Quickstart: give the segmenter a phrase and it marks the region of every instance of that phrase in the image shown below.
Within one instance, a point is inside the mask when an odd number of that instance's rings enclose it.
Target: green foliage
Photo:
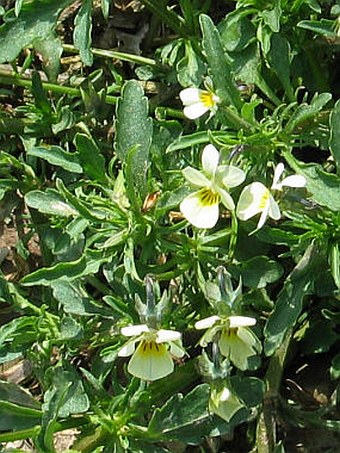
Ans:
[[[57,3],[50,0],[36,0],[31,2],[25,2],[20,9],[17,5],[15,11],[17,17],[11,18],[12,11],[8,12],[7,21],[0,27],[0,62],[10,62],[14,60],[23,48],[29,45],[37,43],[38,47],[43,44],[47,50],[45,42],[51,38],[51,33],[55,26],[58,15],[71,1],[65,0]],[[44,44],[40,43],[44,40]],[[49,56],[52,53],[48,52]]]
[[[90,1],[17,0],[0,9],[0,63],[11,63],[0,67],[0,214],[2,241],[0,249],[0,451],[7,451],[7,442],[30,438],[37,452],[57,452],[56,433],[71,428],[77,438],[68,451],[107,453],[115,452],[224,451],[288,452],[289,426],[315,426],[339,433],[338,415],[340,360],[338,352],[340,271],[340,120],[339,83],[335,68],[339,39],[339,2],[242,0],[234,2],[144,0],[138,3],[142,12],[120,10],[128,26],[125,36],[115,24],[116,13],[110,0]],[[329,391],[321,405],[299,375],[316,361],[322,363],[322,374],[329,379]],[[3,380],[24,363],[24,379],[16,383]],[[113,27],[117,39],[114,51],[101,48]],[[287,390],[282,377],[296,389]],[[125,50],[131,43],[137,54]]]

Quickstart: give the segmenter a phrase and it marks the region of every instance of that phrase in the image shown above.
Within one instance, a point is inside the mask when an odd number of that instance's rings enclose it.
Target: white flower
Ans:
[[[214,146],[210,144],[205,147],[202,154],[202,161],[203,173],[191,167],[187,167],[182,171],[186,180],[199,189],[185,198],[180,205],[180,210],[186,219],[193,225],[200,228],[213,228],[219,219],[219,203],[222,202],[225,207],[230,210],[234,210],[235,206],[232,198],[227,190],[241,184],[245,180],[245,175],[243,171],[237,167],[226,165],[219,165],[220,154]]]
[[[236,211],[238,219],[245,221],[258,214],[261,213],[257,228],[260,229],[264,224],[268,216],[274,220],[278,220],[282,217],[278,203],[275,200],[269,189],[259,182],[253,182],[242,190],[238,203]],[[303,187],[306,185],[306,181],[304,177],[300,175],[295,175],[289,176],[280,181],[280,179],[284,170],[284,163],[279,163],[276,167],[274,173],[273,182],[271,186],[271,190],[282,190],[283,187]]]
[[[210,91],[204,90],[192,87],[191,88],[187,88],[181,91],[179,95],[182,102],[184,106],[183,112],[186,117],[190,119],[197,119],[208,111],[210,110],[213,115],[217,107],[217,105],[220,101],[219,97]]]
[[[118,352],[118,356],[123,357],[127,357],[132,356],[128,365],[128,372],[134,376],[144,380],[153,381],[164,377],[172,373],[174,368],[173,357],[180,358],[184,356],[185,352],[182,346],[180,332],[162,329],[158,330],[149,328],[146,324],[129,326],[121,329],[122,335],[133,338],[126,343]],[[135,343],[139,343],[137,347]]]
[[[244,406],[237,396],[231,392],[229,388],[225,386],[212,386],[210,394],[209,405],[209,411],[217,415],[228,422],[230,421],[234,414],[240,410]]]
[[[239,316],[231,316],[223,318],[219,316],[215,315],[196,322],[195,329],[208,329],[206,333],[201,337],[200,344],[204,348],[209,343],[217,339],[217,343],[221,354],[228,359],[238,368],[245,371],[247,367],[248,358],[260,353],[262,348],[259,340],[249,327],[256,324],[256,319],[251,317]]]
[[[273,183],[272,184],[271,189],[276,190],[282,190],[282,187],[286,186],[287,187],[292,187],[297,188],[304,187],[306,184],[306,180],[304,176],[300,175],[293,175],[286,177],[280,182],[279,181],[284,171],[284,165],[283,163],[279,163],[276,167],[274,171]]]

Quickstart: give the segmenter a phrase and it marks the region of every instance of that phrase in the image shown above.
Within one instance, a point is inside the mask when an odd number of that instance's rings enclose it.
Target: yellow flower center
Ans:
[[[269,200],[270,194],[269,190],[267,189],[263,194],[260,200],[259,204],[259,208],[260,210],[264,210],[265,209],[267,205]]]
[[[215,95],[211,92],[207,91],[202,91],[200,94],[200,100],[204,106],[210,109],[211,108],[215,105],[216,101]]]
[[[139,349],[141,352],[147,356],[152,355],[160,355],[165,354],[167,350],[165,345],[163,344],[159,344],[154,341],[146,340],[142,340],[140,344]]]
[[[201,206],[211,206],[219,203],[221,199],[220,195],[208,187],[204,188],[202,188],[199,192],[198,196],[200,201]]]
[[[224,329],[222,335],[223,335],[229,339],[231,342],[236,336],[237,338],[238,327],[234,327],[232,328]]]

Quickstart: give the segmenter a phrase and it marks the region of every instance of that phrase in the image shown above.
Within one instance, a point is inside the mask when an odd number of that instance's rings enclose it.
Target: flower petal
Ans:
[[[206,146],[205,147],[202,154],[202,163],[203,171],[209,176],[213,178],[215,174],[217,169],[220,157],[220,154],[216,148],[211,144],[210,144]]]
[[[261,353],[262,349],[262,346],[260,341],[253,331],[251,329],[245,328],[240,328],[237,333],[239,338],[245,343],[246,343],[253,348],[254,354]]]
[[[260,182],[254,182],[243,189],[240,195],[237,207],[237,217],[241,220],[247,220],[254,216],[265,209],[267,200],[268,198],[268,204],[270,194],[268,189]]]
[[[234,166],[224,165],[226,166],[219,166],[218,171],[218,179],[220,179],[225,187],[230,188],[232,188],[238,186],[244,182],[246,176],[244,172],[240,169]]]
[[[304,176],[300,175],[292,175],[283,179],[281,183],[281,186],[295,187],[298,188],[303,187],[305,186],[307,182]]]
[[[237,396],[233,394],[226,387],[221,390],[223,391],[212,388],[209,401],[209,411],[215,414],[223,419],[228,422],[229,422],[236,413],[244,406],[237,397]]]
[[[281,214],[279,206],[272,196],[270,197],[270,201],[268,213],[269,217],[275,220],[279,220],[281,218]]]
[[[258,231],[261,227],[262,228],[266,221],[267,220],[270,207],[270,204],[268,204],[262,212],[257,225],[257,229]]]
[[[184,89],[179,93],[179,96],[182,102],[185,106],[200,102],[200,96],[201,90],[197,88],[193,87],[188,88]]]
[[[279,180],[284,171],[284,165],[283,163],[279,163],[275,168],[274,172],[273,181],[271,188],[274,189],[278,186],[280,186]]]
[[[130,340],[126,342],[118,352],[118,356],[121,357],[128,357],[132,355],[135,351],[135,343],[139,341],[138,338],[136,339]]]
[[[243,316],[230,316],[228,319],[230,328],[242,327],[247,326],[251,326],[255,325],[257,321],[256,320],[255,318]]]
[[[197,328],[198,330],[202,329],[206,329],[212,327],[216,322],[220,320],[220,317],[216,315],[215,315],[203,319],[196,322],[194,326],[196,330]]]
[[[198,118],[206,113],[209,109],[210,108],[206,106],[200,102],[196,102],[198,103],[191,104],[184,107],[183,112],[186,117],[193,120]]]
[[[185,355],[185,351],[180,341],[176,341],[178,342],[171,342],[169,343],[170,347],[170,351],[171,355],[177,358],[181,358],[182,357]]]
[[[136,336],[140,335],[142,333],[147,332],[150,330],[147,325],[143,324],[144,325],[135,325],[124,327],[121,330],[121,334],[127,337]]]
[[[182,170],[182,172],[186,180],[192,184],[198,187],[203,187],[208,186],[212,183],[211,182],[205,175],[198,170],[191,167],[186,167],[186,168]]]
[[[181,333],[177,331],[161,329],[157,332],[156,342],[158,343],[162,343],[179,340],[181,339]]]
[[[144,380],[152,381],[160,379],[172,373],[174,368],[173,361],[169,352],[164,344],[158,344],[155,342],[142,341],[132,357],[128,365],[128,372],[137,377]]]
[[[241,329],[246,330],[250,330],[246,327],[239,327],[241,328],[229,329],[225,329],[222,333],[219,340],[219,346],[221,354],[226,357],[238,368],[242,370],[247,369],[248,358],[256,354],[256,352],[253,348],[253,341],[249,344],[248,342],[249,338],[245,335],[241,339],[238,333]]]
[[[193,225],[199,228],[211,228],[215,226],[218,220],[219,216],[219,201],[212,204],[203,204],[201,195],[202,195],[201,190],[190,195],[183,200],[180,205],[180,210],[186,219]]]
[[[218,191],[218,192],[221,197],[221,201],[226,208],[231,211],[235,209],[235,205],[233,200],[229,193],[228,192],[224,190],[219,188]]]

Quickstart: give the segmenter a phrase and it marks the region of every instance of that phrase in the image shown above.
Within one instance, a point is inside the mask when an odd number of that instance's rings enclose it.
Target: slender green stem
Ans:
[[[230,262],[232,259],[235,251],[238,235],[238,222],[236,214],[234,209],[234,211],[231,211],[231,231],[229,245],[229,251],[228,255]]]
[[[28,89],[32,89],[32,80],[26,77],[21,76],[12,72],[6,70],[0,67],[0,84],[9,85],[13,85],[23,87]],[[77,97],[81,97],[80,89],[51,83],[47,82],[42,82],[42,86],[44,90],[53,92],[57,94],[66,95]],[[108,104],[116,104],[117,98],[113,96],[106,96],[104,101]]]
[[[257,448],[256,453],[273,453],[275,448],[276,438],[275,434],[276,428],[276,401],[278,400],[282,377],[284,370],[284,366],[293,332],[290,330],[287,334],[284,341],[271,358],[269,364],[265,377],[266,389],[262,411],[259,416],[257,425],[256,440],[256,444]]]
[[[159,66],[154,59],[152,59],[133,54],[126,53],[115,51],[100,49],[95,48],[91,48],[92,53],[97,56],[107,58],[120,60],[138,64],[143,65],[155,66]],[[80,53],[73,45],[65,44],[63,46],[64,50],[71,53]]]
[[[220,109],[221,109],[227,121],[235,127],[235,128],[248,130],[253,129],[253,125],[251,124],[247,121],[242,118],[228,106],[224,105],[221,105]]]
[[[142,5],[143,4],[156,15],[160,17],[169,27],[181,36],[186,35],[188,31],[186,26],[182,18],[176,14],[173,10],[169,9],[164,1],[156,0],[141,0]]]
[[[36,437],[40,430],[40,426],[36,426],[36,427],[18,431],[15,431],[0,433],[0,442],[11,442],[19,440],[27,439]]]

